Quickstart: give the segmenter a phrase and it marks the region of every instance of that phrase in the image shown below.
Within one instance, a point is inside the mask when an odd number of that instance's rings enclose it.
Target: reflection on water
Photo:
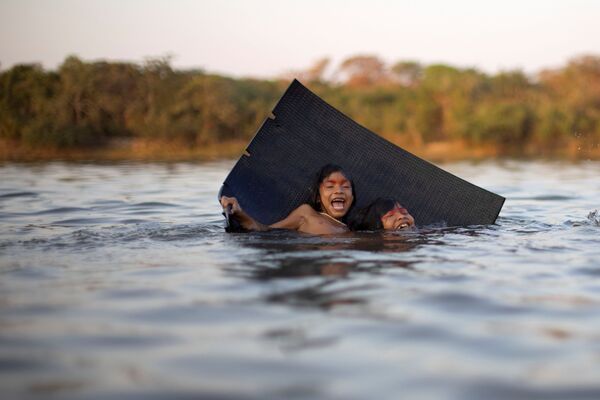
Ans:
[[[347,234],[319,237],[283,231],[243,234],[225,234],[215,193],[233,163],[185,164],[7,164],[0,167],[0,381],[6,398],[221,398],[226,399],[303,398],[361,399],[368,398],[488,398],[495,399],[600,398],[600,282],[600,243],[598,163],[567,163],[501,161],[493,163],[454,163],[444,168],[508,198],[496,226],[423,228],[413,232]]]

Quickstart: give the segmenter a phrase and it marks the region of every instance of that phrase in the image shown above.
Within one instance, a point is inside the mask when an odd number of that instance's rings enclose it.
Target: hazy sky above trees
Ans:
[[[205,1],[183,0],[0,0],[0,69],[6,69],[17,63],[40,62],[47,68],[55,68],[71,53],[87,60],[108,59],[140,62],[146,57],[173,55],[173,66],[184,68],[201,68],[208,71],[237,76],[276,76],[289,70],[308,67],[319,58],[330,57],[335,64],[352,55],[373,53],[386,61],[413,60],[425,63],[441,62],[464,67],[471,66],[489,72],[516,68],[531,72],[564,64],[568,58],[585,53],[600,54],[600,2],[591,0],[574,0],[568,1],[508,0],[492,2],[469,0],[440,1],[346,0],[254,0],[221,0]]]

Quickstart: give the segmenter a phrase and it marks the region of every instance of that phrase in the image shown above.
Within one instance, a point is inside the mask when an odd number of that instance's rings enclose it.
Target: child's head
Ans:
[[[321,168],[317,175],[315,182],[312,189],[312,206],[316,211],[323,212],[337,219],[343,218],[349,211],[354,201],[354,186],[352,181],[348,174],[344,172],[340,166],[329,164]]]
[[[397,200],[389,198],[378,198],[368,206],[360,210],[354,217],[350,224],[350,229],[355,230],[365,230],[369,231],[386,230],[397,230],[406,228],[414,225],[414,219],[405,208],[403,208]]]

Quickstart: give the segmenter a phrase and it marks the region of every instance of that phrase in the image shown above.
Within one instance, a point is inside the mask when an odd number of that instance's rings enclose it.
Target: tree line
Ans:
[[[440,141],[459,140],[475,144],[489,144],[510,148],[532,145],[548,148],[558,147],[576,139],[596,143],[600,140],[600,57],[588,55],[572,59],[561,67],[542,71],[532,77],[518,70],[489,74],[473,69],[440,64],[426,65],[411,61],[401,61],[389,66],[376,56],[354,56],[342,62],[330,76],[325,75],[330,60],[324,59],[309,68],[272,80],[238,79],[207,73],[201,70],[174,70],[168,58],[150,59],[143,63],[101,62],[85,62],[74,56],[68,56],[56,71],[49,71],[36,64],[18,65],[0,72],[0,139],[32,147],[71,148],[101,146],[117,139],[136,138],[174,143],[192,147],[251,138],[294,76],[331,104],[365,126],[389,139],[420,144]]]

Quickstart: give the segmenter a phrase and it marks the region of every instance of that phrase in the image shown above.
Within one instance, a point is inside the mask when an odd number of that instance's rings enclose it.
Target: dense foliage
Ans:
[[[574,59],[562,68],[544,71],[533,78],[517,71],[489,75],[473,69],[463,69],[445,65],[424,65],[405,61],[389,66],[374,56],[356,56],[344,61],[329,79],[324,78],[328,60],[320,60],[313,68],[293,73],[326,100],[362,124],[388,138],[421,143],[456,139],[474,143],[488,143],[509,148],[533,144],[548,147],[560,146],[577,136],[597,142],[600,137],[600,57],[587,56]],[[283,92],[290,80],[233,79],[197,71],[174,71],[167,58],[150,60],[141,65],[129,63],[85,62],[71,55],[56,71],[46,71],[38,65],[19,65],[0,73],[0,138],[29,146],[65,148],[102,145],[112,139],[136,137],[174,142],[187,146],[196,146],[250,138]]]

